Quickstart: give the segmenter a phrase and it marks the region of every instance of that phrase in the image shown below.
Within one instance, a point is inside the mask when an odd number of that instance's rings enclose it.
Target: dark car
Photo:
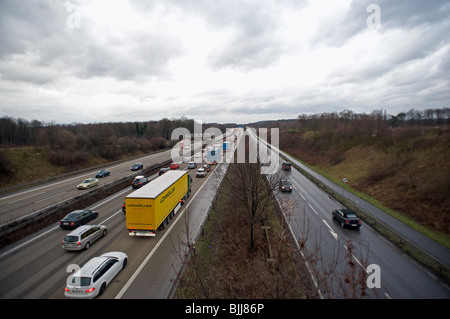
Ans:
[[[207,172],[210,172],[211,170],[211,166],[208,164],[206,164],[202,166]]]
[[[143,164],[141,163],[135,163],[137,164],[133,164],[131,168],[132,171],[134,171],[138,170],[143,169]]]
[[[159,172],[159,176],[160,176],[170,170],[169,166],[168,168],[161,168]]]
[[[134,189],[139,188],[143,186],[149,182],[150,180],[147,178],[143,176],[136,176],[131,185]]]
[[[98,213],[97,211],[87,210],[75,210],[64,217],[60,222],[60,227],[63,228],[73,229],[85,224],[94,219],[98,217]]]
[[[360,219],[353,210],[349,209],[340,209],[336,210],[332,210],[332,218],[340,223],[342,227],[358,228],[361,227],[361,221]]]
[[[279,186],[279,187],[282,193],[283,192],[292,192],[293,187],[291,183],[292,182],[290,182],[286,180],[282,181],[280,181]]]
[[[99,171],[95,176],[96,178],[100,178],[105,177],[110,175],[110,171],[106,169],[103,169]]]
[[[291,171],[291,163],[289,162],[283,162],[282,165],[282,169],[287,171]]]

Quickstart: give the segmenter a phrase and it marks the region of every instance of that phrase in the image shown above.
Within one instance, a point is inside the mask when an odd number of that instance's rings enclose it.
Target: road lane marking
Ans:
[[[313,208],[311,204],[308,203],[308,205],[314,212],[317,216],[319,215],[317,211]]]
[[[334,232],[334,231],[328,223],[323,219],[322,220],[323,222],[327,227],[332,236],[337,240],[338,240],[338,234]]]
[[[39,203],[47,200],[61,195],[67,192],[65,191],[61,193],[59,193],[57,194],[43,199],[36,201],[35,202],[35,203]]]
[[[17,199],[13,201],[6,203],[9,204],[7,205],[12,204],[16,202],[25,200],[29,198],[31,198],[45,193],[47,192],[40,192],[40,193],[32,195],[22,198]]]

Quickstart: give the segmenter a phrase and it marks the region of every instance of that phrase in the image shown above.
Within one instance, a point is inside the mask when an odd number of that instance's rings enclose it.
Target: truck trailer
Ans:
[[[156,236],[158,230],[164,229],[189,196],[191,189],[191,183],[192,179],[189,175],[187,171],[169,171],[125,197],[126,218],[126,225],[130,236]]]
[[[212,147],[214,148],[208,149],[207,154],[207,164],[216,164],[220,162],[221,162],[221,148],[217,147]]]

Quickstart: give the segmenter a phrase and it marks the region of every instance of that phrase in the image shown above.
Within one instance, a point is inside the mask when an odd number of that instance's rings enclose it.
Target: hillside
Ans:
[[[280,131],[280,148],[320,170],[336,181],[342,181],[345,177],[349,186],[354,189],[370,195],[385,206],[410,218],[432,230],[448,235],[450,231],[450,148],[450,129],[448,125],[411,125],[393,126],[386,123],[374,123],[367,119],[350,121],[346,123],[342,119],[317,121],[314,123],[299,119],[293,126]]]

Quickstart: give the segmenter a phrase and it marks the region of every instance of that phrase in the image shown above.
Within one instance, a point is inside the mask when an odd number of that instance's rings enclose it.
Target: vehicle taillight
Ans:
[[[66,291],[64,292],[70,292],[70,291],[66,286],[64,290]]]
[[[90,293],[94,291],[96,289],[93,287],[85,291],[86,293]]]
[[[78,246],[81,246],[81,242],[78,242]]]
[[[73,222],[69,225],[73,226],[74,224],[74,222]]]

